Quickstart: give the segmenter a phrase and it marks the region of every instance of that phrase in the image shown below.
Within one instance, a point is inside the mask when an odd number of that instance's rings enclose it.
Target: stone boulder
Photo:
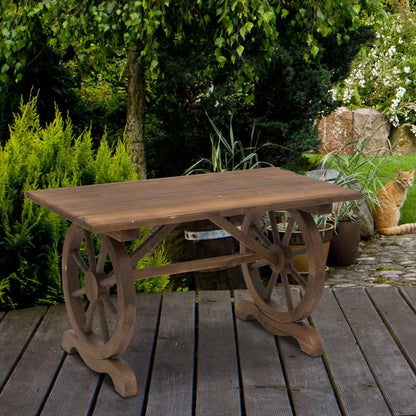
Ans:
[[[411,131],[410,127],[406,126],[402,126],[404,127],[393,128],[390,135],[390,139],[392,150],[392,155],[397,155],[416,154],[416,137]]]
[[[328,116],[322,118],[319,123],[318,129],[321,142],[319,152],[324,154],[332,152],[339,153],[351,153],[353,150],[353,146],[347,145],[353,141],[353,115],[352,111],[344,107],[338,108]]]
[[[353,116],[354,142],[363,143],[363,147],[362,151],[364,155],[372,156],[381,155],[387,155],[391,153],[391,149],[389,137],[391,125],[381,112],[373,109],[365,108],[367,109],[359,109],[354,111]]]

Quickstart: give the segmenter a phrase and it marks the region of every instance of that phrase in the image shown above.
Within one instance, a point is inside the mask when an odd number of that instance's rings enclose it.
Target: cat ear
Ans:
[[[398,169],[397,176],[401,176],[403,173],[402,169]]]
[[[409,171],[411,172],[409,173],[414,174],[415,169],[413,169]]]

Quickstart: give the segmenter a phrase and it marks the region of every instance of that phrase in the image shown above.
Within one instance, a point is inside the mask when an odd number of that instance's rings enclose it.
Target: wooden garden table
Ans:
[[[273,334],[295,336],[302,350],[311,355],[322,355],[322,343],[316,330],[303,321],[314,311],[322,294],[325,278],[325,261],[322,241],[312,215],[332,212],[332,203],[362,198],[361,193],[276,168],[266,168],[254,170],[229,172],[32,191],[26,193],[27,198],[71,221],[65,240],[62,255],[62,281],[67,311],[72,328],[64,332],[62,346],[68,353],[78,351],[85,363],[94,371],[108,373],[113,381],[117,392],[124,397],[136,395],[136,378],[128,364],[118,357],[128,346],[133,333],[135,320],[135,280],[170,274],[201,270],[213,270],[240,265],[251,297],[237,304],[237,316],[241,319],[256,319]],[[139,260],[153,251],[179,223],[207,219],[229,233],[240,242],[240,253],[236,254],[141,269],[133,269]],[[296,222],[303,235],[306,248],[293,250],[288,246],[289,239]],[[153,231],[138,248],[128,253],[125,243],[139,238],[142,227],[150,227]],[[284,237],[279,236],[275,210],[286,210],[290,217]],[[295,256],[307,253],[310,271],[306,277],[295,269],[293,260]],[[295,296],[291,290],[293,281],[303,287],[302,296]],[[240,228],[229,221],[229,216],[244,216]],[[278,278],[283,290],[280,296],[271,296]]]

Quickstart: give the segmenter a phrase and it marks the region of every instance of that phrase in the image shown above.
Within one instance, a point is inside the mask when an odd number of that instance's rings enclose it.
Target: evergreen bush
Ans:
[[[55,110],[55,119],[43,129],[40,123],[37,108],[37,99],[35,98],[26,103],[21,103],[10,130],[10,138],[0,150],[0,309],[6,310],[11,308],[26,307],[36,304],[52,304],[62,301],[62,295],[60,275],[60,254],[67,227],[67,221],[59,216],[24,199],[24,192],[29,190],[132,180],[136,178],[133,170],[125,141],[120,140],[114,148],[110,148],[104,136],[98,149],[94,150],[90,131],[86,131],[75,139],[70,121],[64,121],[59,111]],[[163,252],[159,252],[152,261],[164,261]]]

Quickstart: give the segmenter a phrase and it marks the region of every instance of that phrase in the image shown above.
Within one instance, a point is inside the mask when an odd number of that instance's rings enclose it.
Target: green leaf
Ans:
[[[241,57],[244,51],[244,47],[241,45],[239,45],[236,50],[236,51],[239,56],[240,57]]]
[[[313,57],[317,57],[315,56],[317,55],[319,51],[319,47],[317,45],[313,45],[311,49],[311,54],[312,52]]]
[[[356,4],[352,7],[353,9],[353,11],[357,14],[359,14],[361,10],[361,6],[360,4]]]

